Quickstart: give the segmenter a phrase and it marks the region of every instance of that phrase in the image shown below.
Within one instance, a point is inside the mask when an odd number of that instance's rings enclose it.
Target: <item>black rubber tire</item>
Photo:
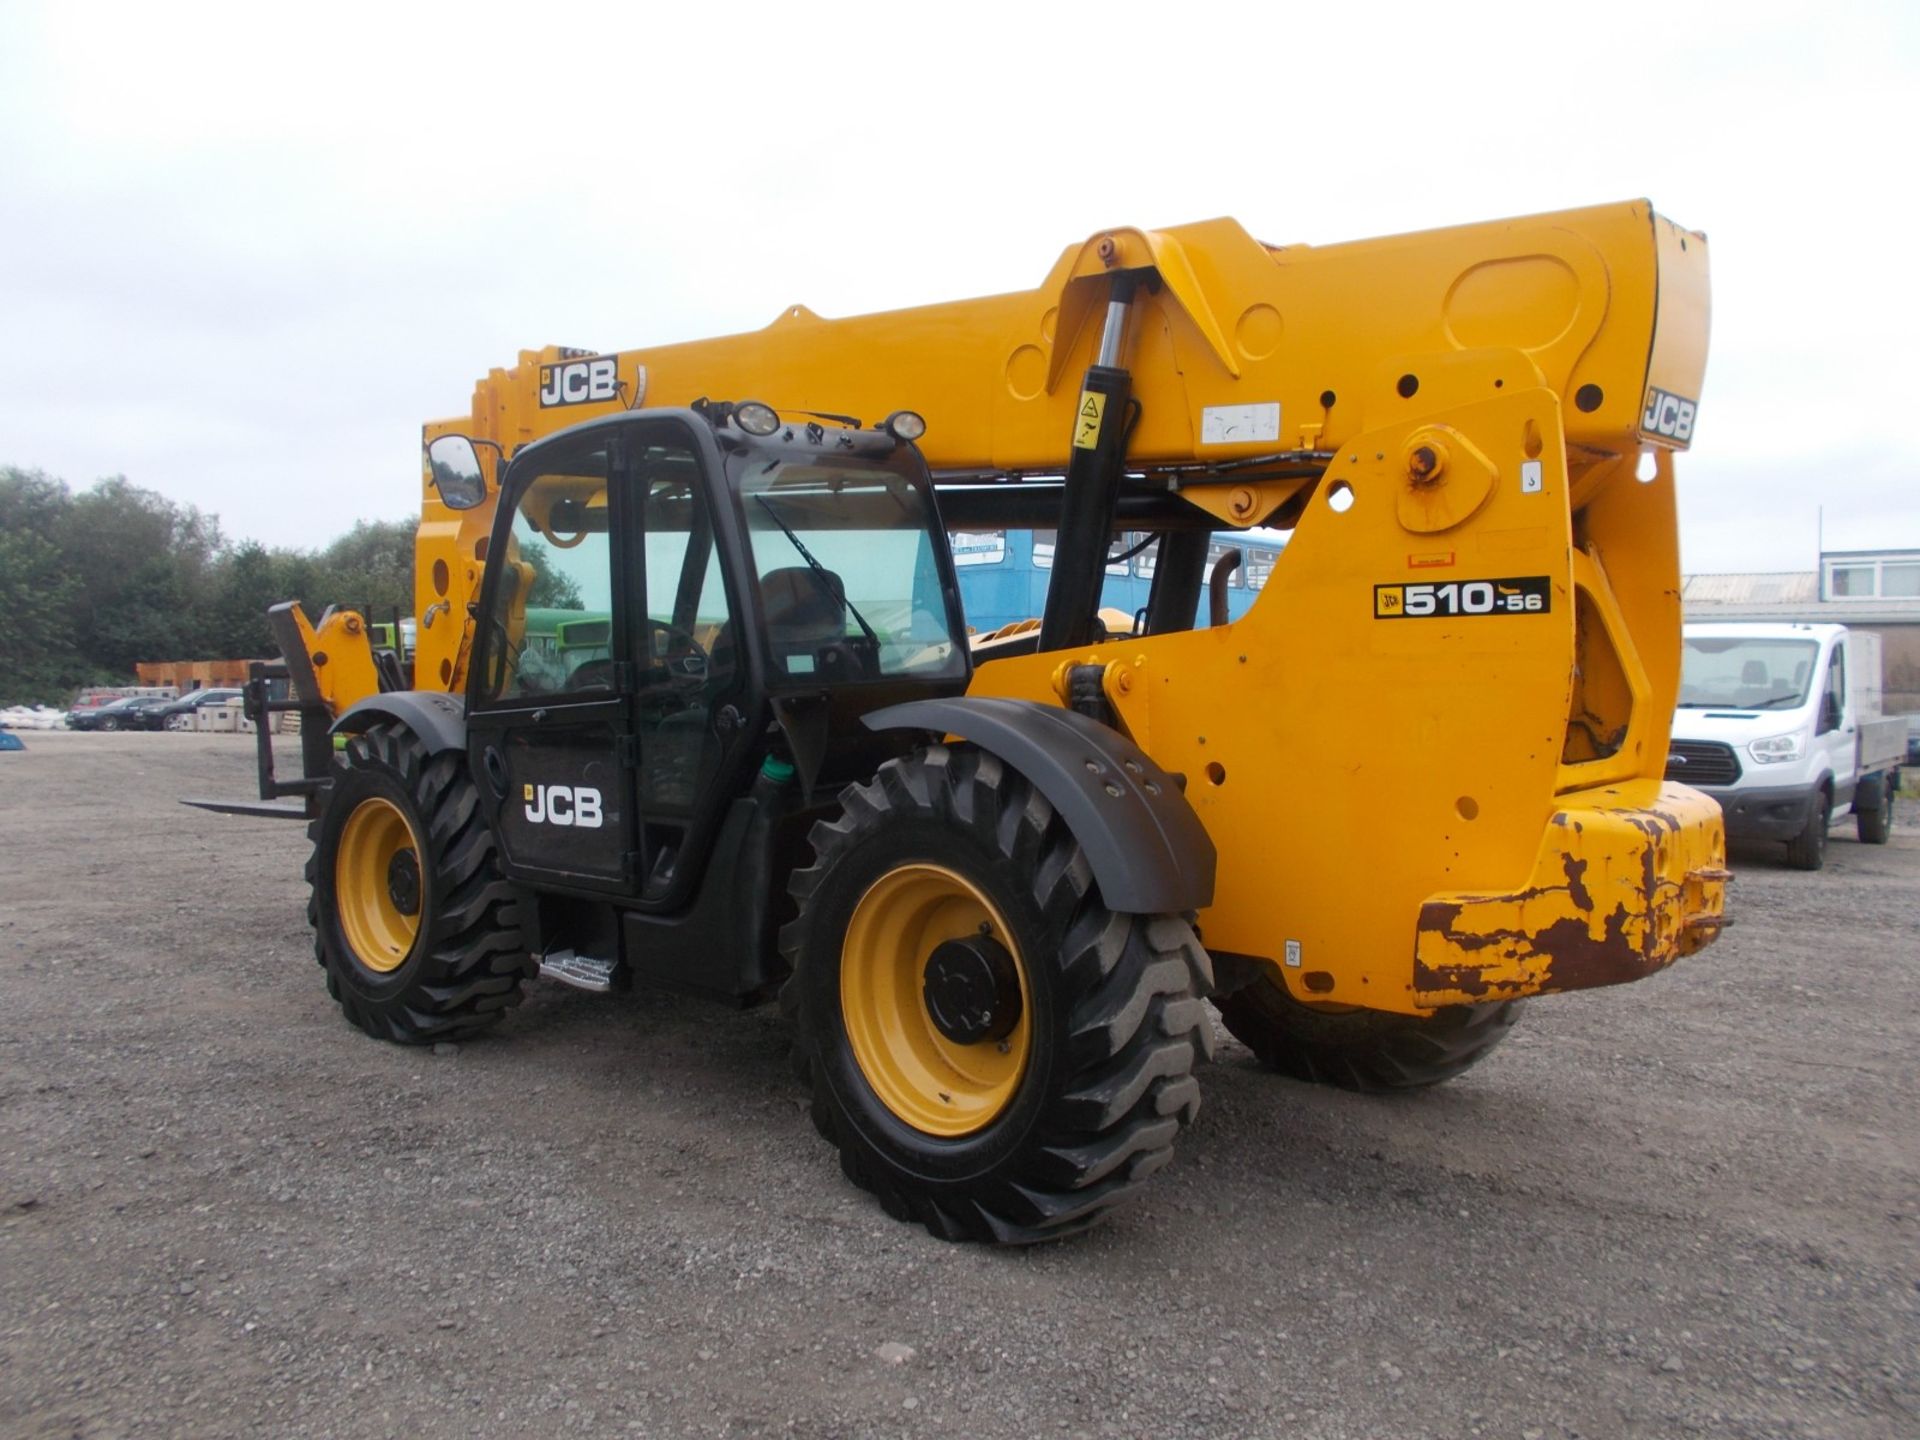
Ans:
[[[1370,1094],[1424,1088],[1451,1080],[1479,1062],[1505,1039],[1523,1011],[1524,1001],[1444,1007],[1425,1017],[1364,1010],[1328,1012],[1300,1002],[1275,983],[1262,978],[1215,1001],[1226,1029],[1270,1068],[1296,1079]]]
[[[1881,845],[1888,843],[1893,829],[1895,797],[1894,787],[1888,782],[1881,781],[1880,807],[1872,810],[1855,809],[1856,833],[1859,841],[1866,844]]]
[[[101,719],[97,727],[101,732],[118,732],[121,728],[121,722],[117,717],[109,716]]]
[[[1212,1030],[1203,997],[1211,983],[1211,965],[1186,916],[1118,914],[1103,903],[1080,845],[1041,794],[999,759],[970,746],[936,746],[882,766],[874,781],[842,792],[840,815],[813,828],[814,862],[791,877],[798,914],[780,937],[794,976],[783,991],[782,1006],[796,1021],[795,1068],[810,1088],[814,1124],[838,1149],[846,1176],[875,1195],[889,1213],[948,1239],[1030,1244],[1083,1230],[1133,1194],[1141,1182],[1168,1162],[1177,1136],[1199,1112],[1200,1091],[1192,1068],[1212,1053]],[[1032,995],[1030,1060],[1008,1107],[980,1130],[958,1138],[937,1138],[904,1123],[875,1095],[849,1045],[839,996],[842,941],[855,906],[875,879],[901,865],[919,862],[948,866],[993,898],[1025,956]]]
[[[1786,843],[1786,857],[1790,868],[1810,872],[1821,870],[1824,866],[1831,818],[1832,802],[1831,794],[1823,790],[1809,810],[1807,822],[1801,833]]]
[[[310,887],[308,919],[314,930],[316,959],[326,972],[328,988],[350,1023],[376,1038],[412,1045],[463,1039],[490,1028],[520,999],[527,958],[520,924],[518,892],[499,875],[495,844],[461,753],[428,754],[420,739],[404,726],[388,721],[352,738],[336,756],[326,807],[308,829],[313,846],[305,874]],[[346,818],[362,800],[375,796],[389,800],[403,812],[430,853],[418,857],[422,890],[418,936],[408,956],[394,971],[382,973],[363,965],[341,934],[333,883],[338,840]]]

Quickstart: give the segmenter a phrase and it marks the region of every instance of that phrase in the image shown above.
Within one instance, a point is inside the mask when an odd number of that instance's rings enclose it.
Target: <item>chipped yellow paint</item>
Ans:
[[[1415,1000],[1425,1006],[1472,1003],[1613,984],[1640,978],[1692,953],[1714,937],[1723,921],[1726,880],[1721,812],[1713,801],[1686,787],[1646,781],[1571,794],[1550,821],[1528,886],[1507,894],[1456,892],[1432,895],[1421,908],[1414,964]]]

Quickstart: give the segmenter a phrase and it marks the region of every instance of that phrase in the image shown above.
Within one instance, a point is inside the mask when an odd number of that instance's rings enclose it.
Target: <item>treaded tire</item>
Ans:
[[[308,829],[314,847],[306,868],[316,958],[326,972],[328,987],[349,1022],[376,1038],[411,1044],[464,1039],[491,1027],[519,1000],[526,961],[516,891],[499,875],[494,839],[483,817],[463,755],[448,752],[429,757],[422,742],[406,727],[389,721],[351,738],[337,755],[326,807]],[[402,812],[429,853],[418,856],[421,893],[418,932],[406,959],[384,974],[362,963],[344,937],[334,890],[335,862],[344,821],[359,804],[371,798],[385,799]]]
[[[1817,803],[1810,808],[1806,825],[1800,834],[1786,843],[1786,857],[1790,868],[1810,872],[1822,870],[1825,862],[1832,807],[1832,796],[1823,790]]]
[[[1892,786],[1882,781],[1882,802],[1879,808],[1872,810],[1855,809],[1856,833],[1859,841],[1866,844],[1881,845],[1888,843],[1893,829],[1895,794]]]
[[[1298,1080],[1372,1093],[1424,1088],[1453,1079],[1480,1061],[1505,1039],[1523,1010],[1523,1001],[1440,1008],[1428,1018],[1362,1010],[1331,1013],[1303,1004],[1272,982],[1261,979],[1215,1001],[1226,1028],[1267,1066]]]
[[[1037,790],[997,758],[970,746],[935,746],[883,765],[872,782],[844,790],[839,815],[812,828],[815,861],[790,880],[799,916],[782,930],[781,947],[794,972],[781,1001],[796,1023],[795,1069],[810,1087],[813,1123],[839,1151],[844,1173],[892,1214],[945,1239],[1029,1243],[1068,1235],[1096,1222],[1169,1161],[1176,1137],[1197,1115],[1200,1095],[1193,1065],[1212,1054],[1212,1031],[1204,1000],[1212,969],[1187,917],[1118,914],[1104,904],[1079,843]],[[853,912],[878,878],[913,865],[945,866],[991,897],[1019,946],[1031,992],[1029,1060],[1004,1108],[971,1133],[944,1139],[907,1124],[877,1096],[849,1041],[839,988],[843,943]]]

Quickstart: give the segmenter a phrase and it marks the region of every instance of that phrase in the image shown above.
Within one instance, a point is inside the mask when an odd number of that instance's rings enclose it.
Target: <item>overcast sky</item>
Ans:
[[[0,26],[0,460],[84,483],[111,473],[220,514],[229,536],[317,545],[362,517],[402,517],[414,509],[421,421],[465,411],[475,378],[546,342],[613,350],[759,328],[794,301],[829,317],[1037,286],[1064,246],[1112,224],[1159,226],[1230,214],[1265,241],[1319,243],[1641,196],[1713,240],[1713,340],[1695,448],[1681,463],[1684,560],[1690,570],[1811,568],[1820,506],[1829,547],[1920,544],[1920,297],[1914,143],[1920,136],[1920,4],[1284,5],[663,5],[368,6],[8,4]]]

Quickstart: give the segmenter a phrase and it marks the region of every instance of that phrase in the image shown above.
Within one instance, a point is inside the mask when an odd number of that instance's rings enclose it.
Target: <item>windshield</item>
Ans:
[[[1679,702],[1680,708],[1791,709],[1804,702],[1819,648],[1816,640],[1734,637],[1707,637],[1686,635]]]
[[[779,455],[760,450],[735,459],[733,477],[749,538],[767,629],[773,680],[871,680],[895,676],[964,677],[968,657],[954,642],[943,575],[924,485],[913,480],[906,460],[860,456]]]

